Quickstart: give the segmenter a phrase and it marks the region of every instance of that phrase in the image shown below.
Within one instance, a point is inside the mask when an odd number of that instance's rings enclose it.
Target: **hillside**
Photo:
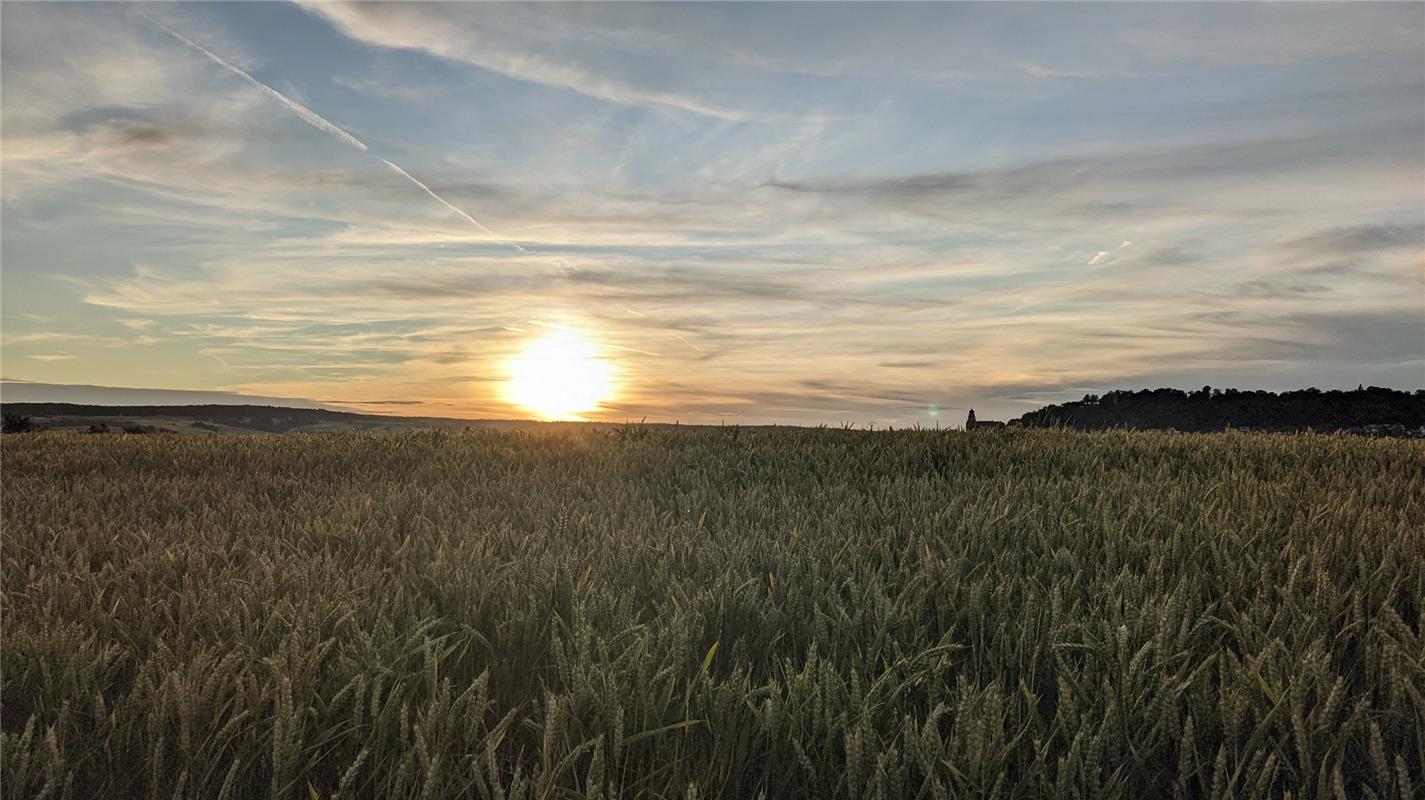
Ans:
[[[297,408],[281,406],[208,404],[196,405],[140,405],[130,406],[32,402],[0,404],[6,420],[5,429],[10,431],[13,419],[28,420],[27,430],[54,431],[210,434],[215,433],[285,433],[406,431],[431,428],[541,431],[565,429],[619,426],[621,422],[550,421],[507,419],[477,419],[366,414],[318,408]],[[643,427],[666,429],[714,427],[676,423],[640,423]],[[748,429],[767,429],[779,426],[741,426]]]
[[[1408,392],[1378,387],[1360,388],[1350,391],[1308,389],[1284,392],[1224,390],[1207,387],[1196,391],[1165,389],[1108,392],[1102,396],[1088,395],[1079,401],[1050,405],[1024,415],[1017,422],[1026,427],[1065,427],[1083,430],[1126,429],[1167,429],[1196,432],[1209,432],[1229,429],[1286,432],[1311,430],[1425,438],[1425,390]]]
[[[545,423],[533,421],[386,416],[321,409],[258,405],[153,405],[129,406],[85,405],[62,403],[5,403],[2,408],[7,417],[27,417],[36,430],[72,430],[107,429],[111,431],[189,433],[267,433],[345,431],[392,431],[422,428],[452,428],[479,427],[505,430],[558,427],[585,423]]]

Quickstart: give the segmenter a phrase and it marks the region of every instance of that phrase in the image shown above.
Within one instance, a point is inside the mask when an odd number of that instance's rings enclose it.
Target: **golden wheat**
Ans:
[[[1409,797],[1425,773],[1425,445],[1348,437],[1050,432],[650,430],[635,427],[608,432],[346,434],[200,437],[7,435],[3,452],[3,792],[6,797],[602,798],[606,797],[1127,798]]]

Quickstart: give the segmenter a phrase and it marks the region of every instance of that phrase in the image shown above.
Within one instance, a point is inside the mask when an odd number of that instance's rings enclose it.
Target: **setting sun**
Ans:
[[[506,387],[509,400],[546,420],[577,419],[579,415],[594,410],[611,395],[614,381],[614,367],[605,359],[600,345],[581,330],[565,327],[558,327],[530,343],[509,364],[510,377]]]

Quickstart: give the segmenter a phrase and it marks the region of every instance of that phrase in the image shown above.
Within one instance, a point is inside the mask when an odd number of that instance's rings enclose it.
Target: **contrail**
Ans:
[[[687,346],[699,352],[706,352],[704,349],[694,344],[675,331],[671,330],[665,331]],[[631,308],[626,307],[626,311],[641,318],[648,318],[647,314],[635,310]],[[642,353],[645,351],[634,351]],[[649,354],[653,356],[658,354]]]
[[[653,357],[661,357],[661,354],[653,352],[625,346],[619,345],[609,345],[611,348],[623,351],[636,353]]]
[[[360,150],[368,150],[367,145],[343,129],[309,109],[255,78],[245,71],[229,63],[209,50],[171,29],[155,18],[149,17],[151,22],[166,33],[188,46],[202,53],[210,60],[242,78],[284,105],[309,124]]]
[[[354,136],[310,109],[293,100],[188,38],[168,27],[154,17],[147,17],[155,26],[184,44],[200,52],[212,61],[238,76],[281,103],[311,125],[362,151],[367,151],[369,147]],[[381,159],[384,164],[413,183],[435,200],[470,223],[485,234],[524,253],[529,252],[516,243],[505,239],[481,223],[468,213],[446,200],[404,169],[386,159]]]
[[[152,16],[144,15],[155,26],[180,42],[201,53],[210,60],[243,79],[269,96],[281,103],[307,123],[361,151],[368,151],[368,146],[356,137],[305,106],[295,101],[188,38],[170,28]],[[484,234],[503,244],[508,245],[523,254],[531,254],[528,250],[516,242],[503,237],[480,222],[470,214],[447,200],[397,164],[385,159],[380,159],[386,166],[411,182],[437,202],[469,223]],[[707,352],[674,331],[668,331],[672,336],[698,352]],[[627,308],[630,312],[644,318],[648,315]],[[633,351],[643,353],[647,351]]]
[[[668,333],[686,345],[699,352],[706,352],[704,349],[694,344],[675,331],[669,330]]]
[[[385,159],[381,159],[384,164],[413,183],[435,200],[470,223],[484,233],[502,243],[507,244],[522,253],[529,253],[526,249],[515,242],[505,239],[481,223],[468,213],[449,202],[401,167]]]

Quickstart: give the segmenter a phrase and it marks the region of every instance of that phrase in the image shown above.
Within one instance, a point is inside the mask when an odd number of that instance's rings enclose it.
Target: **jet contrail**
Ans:
[[[212,61],[245,80],[285,106],[311,125],[362,151],[368,151],[367,145],[348,132],[306,107],[293,100],[188,38],[168,27],[155,18],[148,17],[149,21],[166,33],[188,46],[200,52]],[[384,164],[413,183],[435,200],[470,223],[485,234],[524,253],[529,252],[515,242],[504,239],[463,210],[446,200],[404,169],[388,160],[381,159]]]
[[[699,352],[706,352],[704,349],[694,344],[675,331],[669,330],[668,333],[686,345]]]
[[[625,346],[619,345],[609,345],[611,348],[622,351],[636,353],[653,357],[661,357],[661,354],[653,352]]]
[[[310,109],[295,101],[188,38],[170,28],[152,16],[143,15],[154,25],[183,44],[196,50],[215,63],[243,79],[282,104],[310,125],[361,151],[368,151],[367,145],[354,136]],[[480,222],[467,212],[448,201],[424,183],[396,164],[386,159],[380,159],[386,166],[411,182],[437,202],[469,223],[484,234],[503,244],[508,245],[523,254],[531,254],[528,250],[516,242],[503,237]],[[706,351],[674,331],[668,331],[671,335],[698,352]],[[648,315],[627,308],[629,312],[644,318]],[[633,351],[643,353],[647,351]]]
[[[384,164],[413,183],[428,194],[432,198],[473,225],[479,230],[500,242],[511,246],[523,254],[529,252],[517,243],[503,238],[477,220],[471,215],[449,202],[401,167],[385,159],[381,159]]]
[[[151,22],[166,33],[188,46],[202,53],[210,60],[242,78],[284,105],[309,124],[360,150],[368,150],[367,146],[357,138],[323,117],[255,78],[245,71],[235,66],[193,41],[171,29],[155,18],[149,17]]]

